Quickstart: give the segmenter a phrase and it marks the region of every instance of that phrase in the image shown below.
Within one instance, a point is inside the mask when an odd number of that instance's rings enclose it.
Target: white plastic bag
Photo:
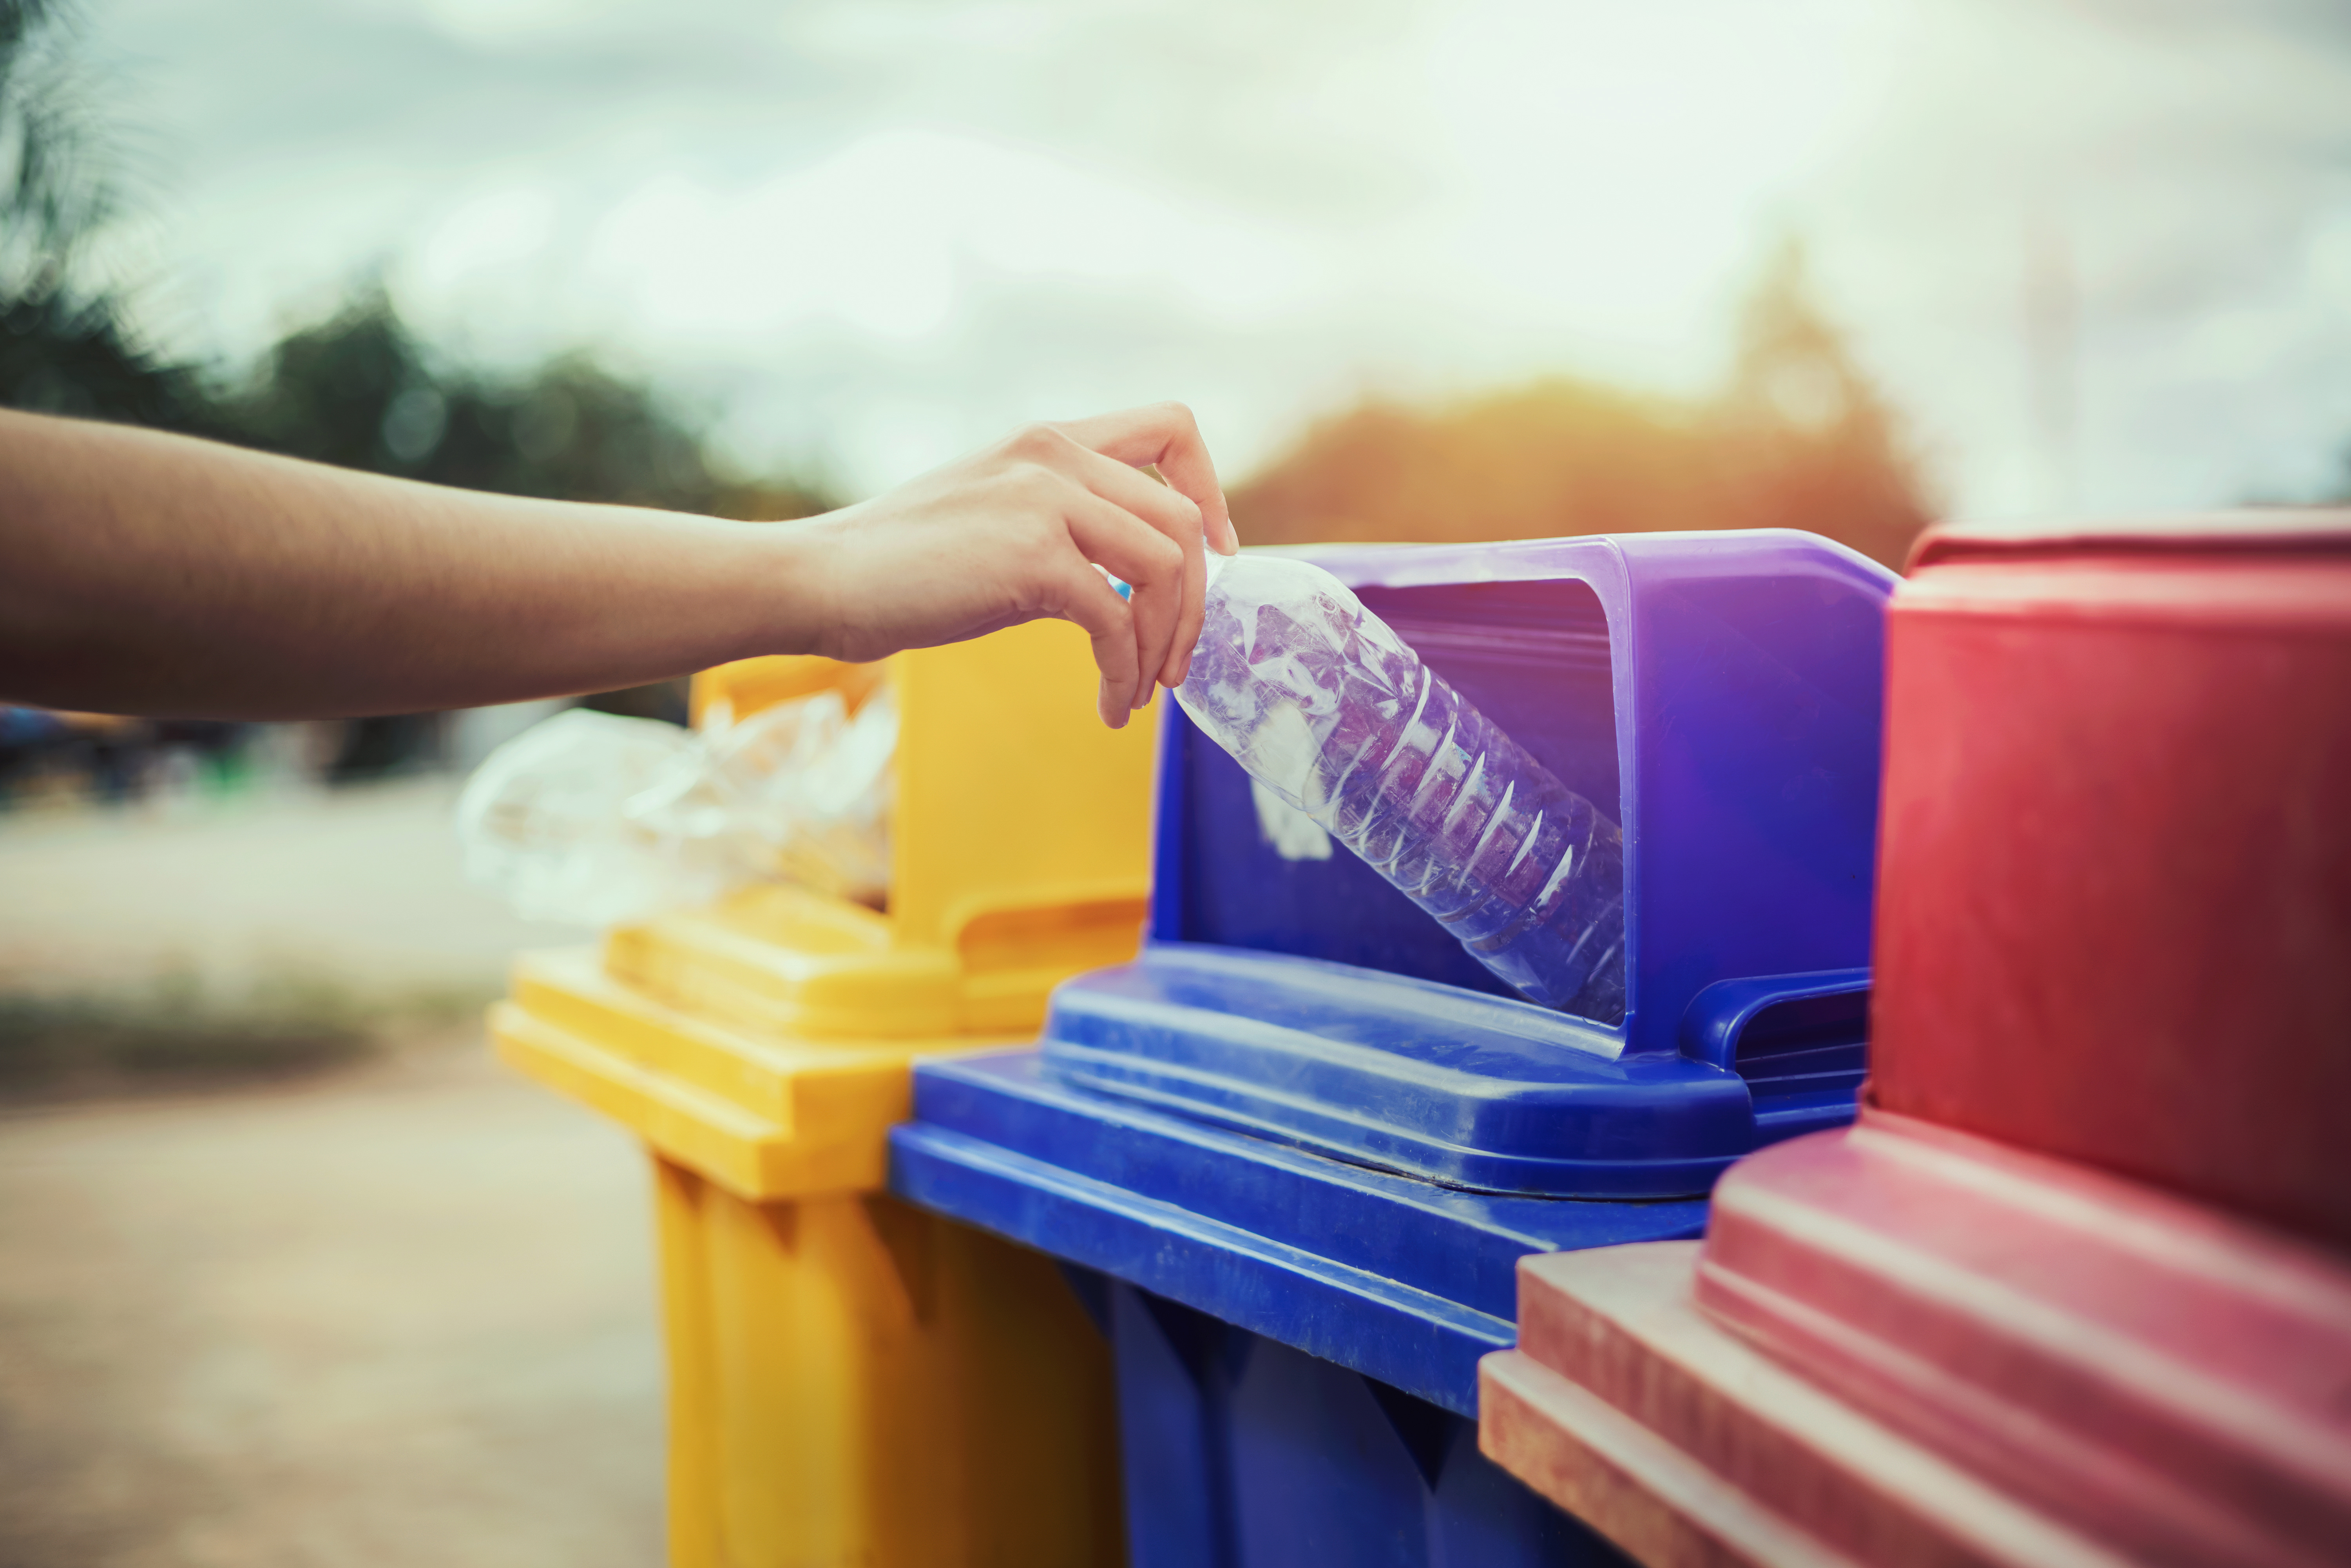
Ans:
[[[643,918],[665,908],[704,904],[754,880],[792,881],[823,893],[879,904],[887,894],[888,821],[898,720],[886,687],[851,717],[839,693],[829,691],[763,710],[746,720],[696,736],[667,725],[572,709],[493,750],[472,777],[457,803],[457,827],[469,880],[500,894],[525,917],[597,926]]]

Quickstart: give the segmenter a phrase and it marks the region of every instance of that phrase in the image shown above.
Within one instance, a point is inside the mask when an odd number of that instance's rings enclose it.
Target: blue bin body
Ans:
[[[1066,1264],[1115,1344],[1132,1557],[1136,1568],[1617,1563],[1614,1550],[1476,1451],[1476,1362],[1514,1343],[1515,1263],[1529,1253],[1701,1235],[1707,1190],[1726,1165],[1757,1146],[1849,1119],[1864,1067],[1884,607],[1892,574],[1812,535],[1773,531],[1314,552],[1473,702],[1625,829],[1628,1011],[1604,1027],[1510,997],[1434,922],[1342,847],[1319,855],[1271,820],[1238,766],[1170,709],[1163,731],[1152,930],[1136,962],[1078,977],[1056,992],[1039,1050],[918,1063],[912,1119],[892,1134],[892,1186],[902,1197],[1047,1251]]]
[[[1106,1286],[1109,1326],[1116,1354],[1130,1552],[1133,1568],[1216,1568],[1242,1563],[1479,1564],[1484,1568],[1547,1568],[1625,1563],[1609,1544],[1483,1458],[1475,1421],[1328,1361],[1122,1282]]]
[[[1474,1408],[1478,1359],[1514,1343],[1515,1261],[1529,1252],[1699,1235],[1703,1200],[1619,1204],[1474,1193],[1339,1161],[1173,1113],[1120,1103],[1058,1080],[1039,1052],[1022,1051],[918,1065],[914,1120],[893,1132],[892,1188],[904,1198],[1022,1241],[1063,1260],[1113,1342],[1116,1360],[1130,1556],[1134,1568],[1236,1568],[1244,1564],[1616,1564],[1613,1550],[1479,1454]]]

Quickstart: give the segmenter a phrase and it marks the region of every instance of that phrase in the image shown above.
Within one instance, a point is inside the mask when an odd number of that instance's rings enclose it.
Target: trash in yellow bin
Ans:
[[[1046,621],[862,667],[797,657],[743,661],[696,678],[695,714],[720,723],[828,688],[855,706],[886,681],[900,710],[888,912],[776,884],[612,931],[601,947],[526,955],[492,1024],[500,1054],[526,1073],[629,1126],[653,1155],[670,1387],[670,1531],[672,1568],[959,1568],[1114,1564],[1123,1557],[1108,1352],[1051,1261],[995,1238],[905,1207],[885,1194],[885,1130],[907,1114],[909,1061],[917,1054],[999,1048],[1032,1038],[1051,987],[1072,973],[1132,957],[1144,915],[1153,712],[1114,733],[1094,718],[1091,648],[1077,628]]]

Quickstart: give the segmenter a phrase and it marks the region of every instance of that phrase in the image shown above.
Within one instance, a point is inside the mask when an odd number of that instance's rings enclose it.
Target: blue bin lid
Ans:
[[[1625,837],[1627,1011],[1622,1025],[1603,1031],[1609,1054],[1669,1056],[1679,1053],[1691,1003],[1723,981],[1862,967],[1868,962],[1880,741],[1884,615],[1895,574],[1842,546],[1810,533],[1771,530],[1630,535],[1442,547],[1326,547],[1295,552],[1332,570],[1473,702],[1566,783],[1619,822]],[[1156,938],[1321,958],[1499,996],[1509,991],[1401,893],[1343,848],[1281,841],[1237,764],[1169,704],[1164,717],[1151,933]]]
[[[1063,1082],[1360,1164],[1469,1190],[1556,1197],[1656,1197],[1704,1193],[1729,1163],[1766,1142],[1847,1122],[1864,1068],[1865,969],[1729,983],[1708,995],[1686,1053],[1619,1055],[1605,1028],[1526,1002],[1348,966],[1202,945],[1152,943],[1134,963],[1079,977],[1055,991],[1040,1044],[1045,1070]]]
[[[1599,1202],[1468,1192],[1320,1155],[1076,1088],[1049,1071],[1034,1051],[918,1061],[913,1077],[913,1118],[891,1132],[890,1190],[901,1197],[1341,1364],[1465,1415],[1475,1415],[1478,1358],[1515,1343],[1515,1263],[1529,1253],[1696,1237],[1703,1230],[1705,1201]]]

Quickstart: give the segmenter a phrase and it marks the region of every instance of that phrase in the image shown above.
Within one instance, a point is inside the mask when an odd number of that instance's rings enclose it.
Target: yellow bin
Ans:
[[[491,1023],[499,1053],[520,1071],[628,1125],[647,1143],[654,1166],[670,1387],[669,1528],[672,1568],[952,1568],[1116,1564],[1123,1556],[1108,1352],[1053,1264],[1039,1254],[903,1206],[885,1194],[885,1131],[908,1113],[909,1060],[918,1054],[998,1048],[1032,1040],[1051,986],[1072,973],[1132,957],[1144,915],[1153,711],[1113,734],[1093,717],[1094,677],[1086,637],[1063,622],[1040,622],[862,667],[810,659],[757,659],[707,672],[695,683],[697,715],[722,704],[732,717],[832,685],[857,700],[879,679],[890,683],[901,712],[889,913],[778,886],[616,930],[596,949],[527,954]]]

